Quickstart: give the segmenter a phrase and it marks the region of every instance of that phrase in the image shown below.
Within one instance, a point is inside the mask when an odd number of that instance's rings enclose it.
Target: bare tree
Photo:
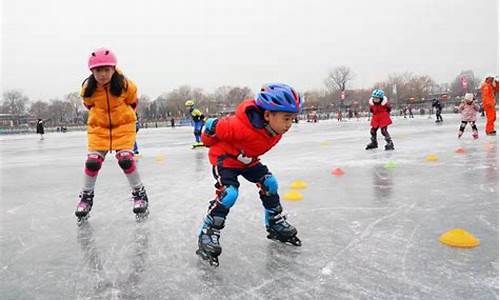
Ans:
[[[138,100],[138,104],[137,111],[140,118],[140,119],[147,120],[153,119],[152,118],[150,111],[151,102],[149,96],[145,95],[141,95]]]
[[[382,88],[388,97],[393,99],[397,98],[398,103],[404,103],[412,98],[420,100],[431,94],[436,84],[430,76],[426,75],[417,75],[410,72],[404,72],[406,73],[395,74],[391,74],[387,80],[376,85],[375,88]]]
[[[333,92],[345,91],[349,82],[354,78],[354,74],[350,68],[346,66],[338,66],[328,73],[328,75],[324,82],[325,85],[330,92],[335,93]]]
[[[32,103],[29,110],[30,115],[37,118],[44,119],[48,119],[49,117],[49,104],[46,102],[39,100],[37,101]]]
[[[217,88],[216,89],[214,92],[214,98],[216,102],[223,102],[227,101],[229,93],[232,88],[233,87],[225,85]]]
[[[57,125],[66,123],[72,121],[70,117],[73,111],[73,108],[69,102],[63,101],[59,99],[52,99],[50,100],[49,111],[49,117],[53,123],[53,125]]]
[[[0,108],[1,112],[10,114],[19,115],[26,113],[26,106],[29,101],[28,97],[24,95],[21,91],[17,90],[6,90],[3,94],[2,104]]]
[[[227,97],[227,101],[231,106],[235,106],[244,100],[250,98],[254,97],[254,95],[250,88],[246,87],[234,87],[228,92]]]
[[[76,124],[80,123],[81,120],[83,122],[82,114],[84,110],[83,101],[78,92],[72,92],[70,93],[69,93],[64,96],[64,100],[68,103],[72,110],[72,122]],[[69,116],[66,117],[69,119]]]

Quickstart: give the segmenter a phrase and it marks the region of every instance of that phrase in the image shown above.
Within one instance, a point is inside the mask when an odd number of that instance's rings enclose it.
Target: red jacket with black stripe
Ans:
[[[212,165],[230,168],[236,168],[240,169],[250,167],[259,162],[259,157],[268,151],[281,139],[282,135],[274,132],[265,121],[263,115],[264,111],[257,106],[254,99],[246,99],[237,108],[235,115],[223,118],[218,121],[215,128],[215,134],[209,136],[203,131],[202,138],[203,143],[209,148],[209,158]]]

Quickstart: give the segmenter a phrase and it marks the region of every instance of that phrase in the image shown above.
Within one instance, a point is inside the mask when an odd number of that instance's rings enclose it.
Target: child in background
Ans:
[[[187,109],[189,114],[192,119],[192,124],[194,128],[195,143],[191,146],[194,148],[198,147],[203,146],[203,142],[201,140],[202,129],[203,129],[205,117],[201,111],[199,109],[195,108],[195,102],[192,100],[188,100],[185,102],[185,106]]]
[[[390,115],[391,108],[390,104],[388,100],[385,96],[384,91],[380,89],[377,89],[372,92],[371,98],[369,99],[370,111],[372,114],[370,135],[371,133],[371,142],[367,145],[365,149],[368,150],[378,148],[377,135],[377,130],[381,127],[381,132],[384,136],[386,141],[385,150],[394,150],[394,145],[391,138],[387,128],[392,122]]]
[[[458,109],[461,113],[462,118],[461,123],[459,130],[458,137],[459,139],[463,135],[465,127],[469,123],[471,124],[473,135],[472,133],[474,139],[478,139],[478,132],[477,128],[475,124],[476,119],[476,115],[480,108],[478,104],[474,100],[473,93],[466,93],[464,97],[464,101],[460,104]]]

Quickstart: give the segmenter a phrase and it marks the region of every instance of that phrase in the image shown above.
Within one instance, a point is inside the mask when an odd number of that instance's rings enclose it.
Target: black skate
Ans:
[[[385,146],[385,150],[394,150],[394,145],[392,141],[388,142],[387,143]]]
[[[378,148],[378,143],[375,141],[373,141],[367,145],[365,149],[365,150],[369,150]]]
[[[220,231],[224,226],[224,218],[218,217],[213,217],[207,216],[206,221],[211,222],[213,225],[205,225],[201,232],[199,236],[198,243],[198,249],[196,252],[197,255],[201,257],[204,261],[208,261],[211,266],[218,267],[219,263],[218,257],[221,253],[222,249],[219,242],[220,236]]]
[[[89,217],[89,212],[91,211],[93,203],[94,193],[93,191],[82,191],[79,196],[80,200],[75,211],[75,215],[77,218],[77,222],[78,226],[82,225],[87,221],[90,216]]]
[[[267,238],[273,240],[279,241],[285,243],[289,243],[295,246],[301,246],[301,240],[297,236],[297,231],[295,227],[290,224],[286,221],[286,217],[283,213],[279,213],[274,216],[270,217],[269,224],[265,227],[268,233]]]
[[[136,215],[136,219],[138,223],[146,219],[149,214],[148,203],[148,199],[144,186],[139,187],[141,188],[137,188],[132,191],[132,195],[134,203],[133,211]]]

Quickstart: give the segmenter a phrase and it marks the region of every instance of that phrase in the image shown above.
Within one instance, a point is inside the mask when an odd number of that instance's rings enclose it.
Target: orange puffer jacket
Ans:
[[[137,106],[137,86],[127,78],[125,88],[119,97],[112,95],[108,87],[98,87],[92,96],[84,99],[84,105],[90,109],[87,122],[88,144],[89,151],[106,151],[132,149],[136,138],[136,115],[133,107]],[[85,86],[81,90],[82,98]]]

